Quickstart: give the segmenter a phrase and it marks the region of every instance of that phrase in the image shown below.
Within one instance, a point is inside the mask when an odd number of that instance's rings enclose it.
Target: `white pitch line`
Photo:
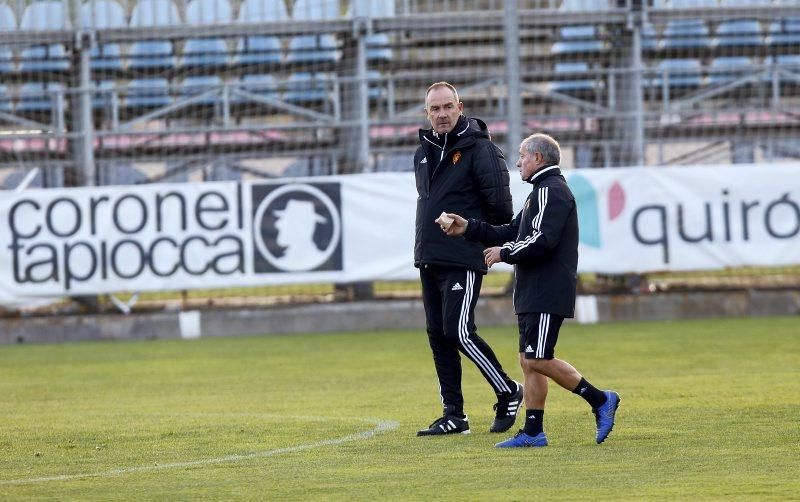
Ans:
[[[119,468],[103,472],[64,475],[34,478],[5,480],[0,480],[0,485],[10,485],[29,484],[54,481],[65,481],[69,480],[99,477],[107,477],[135,473],[171,469],[177,469],[189,467],[233,462],[268,457],[350,442],[367,439],[382,433],[397,429],[399,425],[398,421],[382,420],[371,420],[365,419],[364,421],[375,423],[375,428],[342,437],[293,446],[239,455],[233,455],[217,458],[196,460],[192,461],[123,468]]]

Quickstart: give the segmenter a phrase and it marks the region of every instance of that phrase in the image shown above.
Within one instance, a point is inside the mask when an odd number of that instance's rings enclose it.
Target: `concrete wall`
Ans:
[[[385,329],[425,329],[423,307],[420,300],[400,300],[308,305],[278,308],[217,310],[76,316],[64,316],[0,319],[0,343],[45,343],[86,340],[194,338],[210,336],[380,330]],[[765,316],[800,316],[800,291],[732,291],[724,292],[666,293],[654,295],[617,295],[579,297],[576,314],[576,322],[595,322]],[[479,300],[477,318],[480,326],[516,324],[510,298],[486,298]]]

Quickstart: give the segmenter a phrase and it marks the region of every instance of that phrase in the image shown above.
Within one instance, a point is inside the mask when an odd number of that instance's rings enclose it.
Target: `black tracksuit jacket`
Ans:
[[[541,169],[528,180],[534,186],[522,209],[508,225],[494,226],[478,219],[470,219],[465,234],[466,239],[483,243],[487,246],[501,246],[501,261],[514,265],[516,281],[514,296],[514,306],[516,314],[535,313],[548,313],[570,318],[574,316],[577,280],[578,248],[578,223],[576,203],[573,195],[560,171],[559,166],[549,166]]]
[[[488,272],[482,254],[483,246],[477,242],[448,237],[434,221],[444,211],[458,214],[466,218],[475,218],[497,225],[508,223],[514,214],[509,184],[509,174],[502,151],[491,142],[485,123],[481,120],[461,116],[450,134],[438,134],[430,129],[421,129],[419,133],[421,146],[417,150],[414,157],[416,184],[418,195],[417,203],[414,260],[415,266],[436,265],[468,269],[483,273]]]

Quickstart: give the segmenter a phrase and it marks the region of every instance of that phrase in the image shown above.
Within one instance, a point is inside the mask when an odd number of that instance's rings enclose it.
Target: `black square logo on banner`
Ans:
[[[342,229],[340,183],[293,183],[288,184],[257,184],[252,186],[252,199],[255,252],[254,257],[254,269],[256,273],[342,271]]]

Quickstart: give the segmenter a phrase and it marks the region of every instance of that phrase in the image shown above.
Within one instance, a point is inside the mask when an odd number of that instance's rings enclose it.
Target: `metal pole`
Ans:
[[[80,147],[76,153],[79,157],[76,163],[83,175],[83,186],[94,186],[96,182],[96,173],[93,149],[94,145],[94,134],[92,112],[92,85],[90,67],[90,54],[92,43],[92,34],[88,32],[78,32],[79,39],[75,45],[80,52],[80,94],[79,98],[80,114]]]
[[[359,172],[367,172],[369,165],[370,146],[369,129],[369,93],[367,71],[367,60],[366,37],[362,29],[357,38],[357,76],[359,83],[359,90],[358,95],[359,105],[359,135],[357,164]]]
[[[642,24],[641,19],[634,25],[632,37],[633,38],[632,57],[632,68],[634,72],[631,79],[632,93],[633,95],[632,100],[635,106],[634,115],[634,156],[637,166],[645,166],[645,144],[644,121],[644,96],[642,84],[642,75],[643,69],[641,39],[641,28]]]
[[[504,4],[504,38],[506,54],[506,69],[508,112],[507,151],[507,156],[514,155],[523,137],[522,128],[522,101],[521,96],[519,31],[518,8],[518,0],[506,0]]]

